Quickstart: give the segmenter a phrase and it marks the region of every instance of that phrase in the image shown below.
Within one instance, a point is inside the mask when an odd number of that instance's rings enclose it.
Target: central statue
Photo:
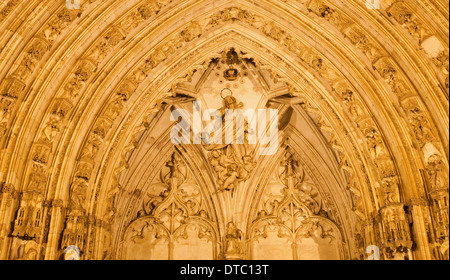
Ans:
[[[208,145],[203,142],[205,150],[210,151],[209,160],[218,175],[220,191],[232,191],[237,187],[238,183],[249,179],[250,175],[256,164],[254,160],[254,151],[250,148],[248,138],[248,121],[244,120],[244,128],[237,127],[238,123],[235,125],[234,117],[232,122],[226,122],[226,118],[227,110],[231,110],[235,112],[242,109],[244,105],[242,102],[238,102],[236,98],[231,95],[223,98],[223,107],[216,112],[221,115],[216,118],[222,122],[218,124],[222,129],[221,142],[226,144],[212,144]],[[233,137],[230,144],[226,141],[226,135],[232,135]],[[244,138],[239,141],[239,136]],[[233,139],[237,139],[236,143]],[[215,135],[216,139],[219,136]]]

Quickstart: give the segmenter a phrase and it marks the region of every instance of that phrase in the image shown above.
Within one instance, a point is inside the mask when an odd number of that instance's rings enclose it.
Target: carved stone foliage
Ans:
[[[120,88],[118,93],[119,99],[124,97],[122,101],[125,101],[141,81],[147,77],[149,72],[188,42],[195,39],[199,34],[203,33],[221,23],[228,21],[242,21],[249,24],[269,36],[273,39],[287,45],[291,51],[295,52],[333,84],[341,82],[342,80],[337,71],[327,65],[324,59],[312,50],[304,51],[305,47],[297,40],[292,37],[285,31],[276,26],[273,22],[268,22],[257,16],[249,12],[236,7],[232,7],[217,13],[213,16],[206,26],[195,22],[191,23],[186,29],[167,41],[167,43],[156,48],[148,59],[140,66],[133,71],[131,76]],[[220,164],[220,159],[233,158],[236,162],[233,155],[234,151],[228,147],[227,150],[217,151],[213,151],[209,157],[219,175],[219,182],[222,189],[234,189],[239,180],[245,180],[246,174],[250,173],[253,164],[250,157],[239,159],[236,160],[244,164]],[[103,133],[92,133],[92,139],[87,142],[83,152],[92,161],[99,149]],[[353,89],[346,88],[342,93],[354,116],[363,115],[357,101],[353,96]],[[121,104],[113,101],[111,113],[121,108]],[[321,125],[326,130],[327,126],[322,122]],[[112,113],[113,118],[118,113]],[[104,132],[109,129],[105,126]],[[103,125],[109,123],[103,121]],[[88,163],[82,166],[89,166]],[[344,167],[349,165],[343,164]],[[345,163],[345,159],[341,161]]]
[[[64,29],[68,27],[75,19],[81,15],[80,11],[63,8],[52,17],[42,31],[40,36],[47,39],[51,44],[60,36]],[[95,1],[90,1],[93,2]]]
[[[272,21],[268,21],[262,17],[251,12],[238,7],[230,7],[232,8],[227,8],[222,11],[215,13],[209,20],[207,25],[209,29],[221,24],[225,22],[234,21],[239,21],[248,24],[264,33],[267,36],[281,43],[286,46],[289,50],[295,53],[300,56],[303,50],[304,46],[300,41],[289,34]]]
[[[22,92],[25,87],[24,83],[18,79],[14,78],[10,78],[3,82],[4,84],[0,89],[1,90],[0,95],[0,140],[2,139],[6,132],[7,127],[9,119],[10,119],[16,104],[19,99],[23,97],[23,92]]]
[[[108,236],[96,236],[96,227],[109,227],[90,215],[107,204],[106,225],[113,221],[121,187],[116,178],[104,201],[97,201],[97,196],[103,197],[103,190],[91,189],[94,184],[101,186],[102,176],[109,167],[103,163],[98,177],[94,172],[104,148],[110,144],[112,129],[128,105],[128,101],[143,82],[190,43],[195,46],[197,38],[209,31],[221,31],[222,24],[237,22],[234,26],[244,24],[253,32],[258,32],[273,44],[296,55],[291,61],[301,61],[312,69],[313,75],[326,82],[325,87],[331,86],[335,99],[355,122],[360,131],[344,128],[346,136],[352,133],[362,136],[355,150],[367,150],[367,158],[354,160],[345,153],[352,142],[342,143],[324,116],[321,106],[329,103],[315,100],[301,104],[324,134],[347,177],[354,211],[361,218],[376,216],[376,226],[382,228],[380,238],[386,245],[385,254],[388,259],[410,258],[412,248],[408,217],[403,202],[408,193],[402,190],[407,187],[395,168],[402,163],[394,160],[385,137],[404,137],[399,133],[386,133],[372,117],[376,114],[364,106],[367,97],[359,94],[325,56],[313,48],[308,49],[293,31],[295,26],[287,27],[265,17],[265,2],[278,8],[278,3],[269,0],[257,4],[259,8],[253,11],[235,7],[225,8],[204,19],[191,21],[181,29],[157,43],[151,53],[124,77],[99,112],[80,149],[73,174],[57,204],[68,208],[63,232],[61,246],[78,245],[89,257],[97,240]],[[61,193],[47,187],[53,167],[61,168],[53,159],[52,150],[57,145],[65,156],[66,145],[58,142],[67,122],[82,115],[72,116],[81,98],[88,104],[92,101],[82,92],[103,61],[111,56],[135,27],[159,14],[172,16],[184,9],[184,5],[174,5],[176,13],[162,11],[172,0],[146,0],[130,9],[104,31],[86,51],[62,85],[50,107],[29,151],[29,162],[20,178],[24,178],[20,185],[22,195],[18,201],[18,208],[11,211],[14,222],[11,232],[15,250],[11,255],[14,259],[35,259],[43,248],[37,242],[39,238],[45,238],[46,230],[43,226],[44,194]],[[264,256],[272,248],[284,248],[274,253],[290,252],[292,259],[302,258],[301,253],[328,243],[337,250],[314,256],[329,258],[339,256],[340,239],[338,226],[334,224],[314,183],[292,155],[287,154],[270,185],[271,190],[263,193],[259,212],[247,236],[231,222],[221,239],[225,259],[243,259],[248,252],[245,241],[260,242],[262,249],[251,256]],[[142,252],[141,257],[178,259],[182,251],[194,251],[196,256],[216,258],[217,235],[206,208],[201,187],[193,180],[189,170],[180,158],[174,155],[162,172],[158,181],[153,182],[144,195],[141,211],[124,236],[124,256],[131,250],[151,251],[151,257]],[[304,3],[311,13],[307,14],[322,24],[328,22],[344,35],[341,39],[354,44],[358,56],[364,54],[361,65],[370,62],[381,85],[387,87],[380,101],[388,100],[392,97],[394,105],[400,103],[403,110],[386,111],[389,126],[403,125],[402,121],[389,120],[389,114],[406,118],[415,148],[423,150],[426,145],[439,142],[433,120],[422,100],[432,100],[418,95],[401,66],[408,62],[397,63],[364,27],[340,10],[332,1],[302,0],[287,4],[294,8]],[[53,47],[59,47],[61,37],[85,9],[79,11],[63,9],[57,10],[28,43],[0,84],[0,140],[14,138],[9,146],[15,146],[14,141],[28,145],[16,133],[27,113],[34,109],[34,96],[25,96],[35,91],[34,86],[47,85],[46,81],[31,82]],[[428,235],[437,235],[435,247],[448,258],[448,174],[445,168],[442,147],[436,144],[440,153],[425,158],[424,166],[433,218],[425,221]],[[402,39],[409,34],[428,55],[448,89],[448,51],[437,36],[406,1],[389,1],[388,16],[406,30],[405,35],[392,30],[393,39]],[[205,148],[209,163],[216,173],[219,190],[236,190],[239,184],[247,182],[255,166],[253,150],[246,146],[225,145]],[[359,176],[364,163],[373,160],[375,178],[367,179],[367,185],[373,184],[378,197],[378,205],[366,210],[361,198],[368,192],[361,192],[355,174]],[[10,24],[11,13],[20,1],[8,0],[0,5],[0,23]],[[145,120],[134,131],[130,145],[124,148],[126,154],[135,148],[146,125]],[[6,131],[22,100],[27,100],[16,128]],[[0,212],[4,221],[5,206],[17,205],[6,194],[0,193]],[[237,99],[226,98],[223,109],[240,107]],[[5,38],[16,40],[24,34],[14,34],[14,29],[6,28]],[[6,159],[3,165],[8,172],[9,162],[20,163],[5,150]],[[173,74],[172,69],[156,76],[155,84]],[[281,63],[287,63],[266,49],[258,55],[267,55]],[[224,35],[238,42],[246,36],[231,32]],[[223,77],[229,81],[236,79],[237,74],[231,68]],[[129,157],[122,156],[118,170],[126,168]],[[340,114],[340,106],[334,103],[329,113]],[[51,182],[58,185],[60,170],[56,170]],[[190,79],[197,65],[189,69],[185,78]],[[15,180],[15,173],[5,173],[6,178]],[[239,43],[260,47],[256,41]],[[200,49],[195,49],[189,59],[200,54]],[[148,93],[143,100],[147,101],[154,97]],[[177,63],[183,64],[189,58],[183,57]],[[290,94],[297,91],[292,85]],[[275,79],[286,79],[274,74]],[[5,53],[11,50],[1,46]],[[0,241],[10,241],[0,236]],[[6,226],[0,224],[0,232]]]
[[[143,201],[142,208],[138,214],[138,218],[129,225],[125,231],[123,242],[124,249],[122,257],[126,258],[132,248],[147,248],[147,252],[132,253],[134,258],[148,259],[179,259],[184,250],[188,249],[193,251],[183,256],[189,255],[194,259],[215,259],[217,255],[217,235],[209,215],[204,206],[204,201],[199,186],[194,182],[191,174],[178,153],[174,153],[172,157],[162,169],[159,178],[148,188]]]
[[[39,38],[34,38],[34,41],[29,48],[24,57],[21,63],[17,68],[14,73],[15,77],[20,77],[24,81],[30,77],[36,67],[38,62],[42,59],[44,55],[49,49],[49,44],[46,40]]]
[[[43,196],[41,193],[34,191],[27,191],[21,194],[19,207],[14,225],[12,236],[17,237],[21,239],[28,240],[34,240],[39,243],[41,239],[42,229],[43,227],[42,222],[44,214],[43,200]]]
[[[414,13],[406,1],[390,1],[387,8],[388,15],[393,17],[417,42],[417,43],[424,51],[430,59],[437,67],[445,81],[445,86],[448,90],[449,80],[448,60],[449,62],[448,47],[446,50],[443,42],[435,36],[428,26],[426,26]],[[350,18],[349,16],[337,9],[332,7],[330,1],[316,0],[311,0],[307,5],[308,9],[315,13],[318,16],[325,19],[347,36],[353,44],[365,54],[373,64],[382,57],[387,56],[387,54],[371,35],[365,34],[364,27]]]
[[[427,159],[426,172],[427,170],[428,181],[431,189],[430,192],[431,207],[433,218],[435,222],[435,229],[436,239],[439,245],[439,251],[445,259],[449,260],[449,252],[448,248],[449,238],[449,190],[448,167],[445,166],[442,156],[438,154],[433,154]]]
[[[425,37],[430,35],[426,29],[419,21],[417,18],[409,8],[408,6],[403,3],[399,2],[391,6],[388,11],[389,15],[393,16],[397,22],[401,24],[403,28],[405,28],[408,32],[408,33],[421,42]]]
[[[341,12],[331,7],[327,1],[319,0],[313,0],[308,3],[308,8],[320,17],[324,18],[344,33],[356,47],[362,51],[370,60],[374,67],[396,95],[398,96],[405,111],[409,110],[409,102],[414,102],[418,108],[422,107],[421,102],[406,81],[404,75],[396,64],[376,41],[371,35],[364,33],[364,29]],[[419,23],[417,18],[413,16],[406,4],[399,2],[389,7],[389,12],[398,21],[409,30],[410,33],[420,41],[430,36],[422,24]],[[417,111],[408,113],[409,122],[411,123],[411,131],[421,146],[433,140],[432,129],[431,124],[422,109],[418,109]],[[432,43],[438,46],[438,51],[433,50],[429,55],[446,78],[446,85],[448,89],[448,52],[436,38]],[[344,102],[353,117],[358,117],[358,106],[345,91],[339,90],[343,94]],[[323,75],[325,73],[331,79],[330,71],[320,58],[310,59],[310,64]],[[412,100],[404,101],[412,97]]]
[[[41,250],[45,247],[41,245],[40,246],[39,241],[33,240],[27,240],[19,239],[15,238],[13,241],[13,245],[12,246],[16,249],[12,252],[11,257],[12,260],[39,260],[43,259],[43,250]]]
[[[449,60],[448,47],[445,49],[443,42],[434,35],[430,27],[426,26],[414,12],[407,2],[401,1],[398,1],[389,7],[388,14],[394,18],[417,42],[418,44],[436,66],[440,72],[445,78],[445,86],[448,91],[449,85]]]
[[[0,9],[0,23],[14,10],[15,6],[19,4],[19,0],[9,0],[11,1],[7,1],[6,5]]]
[[[79,11],[71,10],[64,8],[57,13],[49,20],[48,25],[35,36],[14,69],[5,81],[15,80],[14,84],[2,82],[2,84],[4,89],[0,94],[5,97],[4,92],[14,92],[14,96],[9,96],[9,100],[2,98],[0,106],[0,130],[5,130],[9,119],[11,119],[13,111],[15,107],[16,101],[21,99],[24,95],[23,89],[25,89],[27,79],[31,76],[39,62],[50,49],[52,44],[61,33],[66,28],[81,14]],[[19,1],[10,1],[2,12],[7,11],[10,4],[17,4]],[[3,133],[0,133],[0,140],[3,135]]]
[[[65,248],[72,245],[77,246],[83,253],[86,248],[86,245],[88,220],[88,216],[75,215],[71,215],[66,218],[65,228],[62,237],[61,244],[61,248]]]
[[[258,216],[251,225],[250,236],[253,258],[307,259],[339,259],[341,253],[340,248],[342,240],[340,231],[336,224],[329,219],[329,215],[322,204],[322,200],[314,184],[306,173],[295,160],[292,154],[288,152],[280,165],[278,172],[266,187],[259,208]],[[328,247],[319,253],[321,246]]]
[[[362,29],[356,25],[352,25],[346,32],[346,35],[355,46],[355,47],[363,52],[369,59],[373,63],[385,55],[385,53],[377,47],[377,45],[370,36],[366,35]]]
[[[399,203],[389,205],[381,209],[380,211],[382,222],[381,224],[383,228],[383,246],[386,258],[391,260],[398,259],[402,260],[411,259],[411,254],[412,242],[410,228],[408,218],[404,210],[404,205]]]

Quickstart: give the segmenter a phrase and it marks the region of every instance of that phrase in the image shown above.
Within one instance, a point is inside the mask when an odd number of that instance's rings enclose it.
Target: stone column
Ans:
[[[18,194],[15,189],[13,185],[9,184],[2,184],[0,187],[0,260],[7,260],[9,256],[9,250],[11,242],[11,238],[8,237],[12,230],[10,225],[13,220],[14,211]]]

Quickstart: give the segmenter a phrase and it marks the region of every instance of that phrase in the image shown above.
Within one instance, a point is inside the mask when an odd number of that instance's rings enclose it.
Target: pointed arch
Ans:
[[[397,204],[404,204],[412,216],[414,237],[419,245],[414,257],[426,259],[446,257],[435,252],[448,248],[448,226],[436,250],[431,248],[426,233],[433,223],[446,224],[431,214],[428,204],[436,205],[448,198],[448,189],[438,182],[448,181],[448,122],[441,120],[448,119],[448,41],[446,3],[407,3],[403,1],[381,1],[381,11],[366,10],[364,1],[290,1],[264,0],[256,2],[243,0],[195,1],[162,0],[102,1],[84,2],[80,11],[70,11],[57,1],[31,1],[28,6],[12,0],[0,6],[1,47],[0,76],[0,115],[1,177],[2,186],[0,236],[6,236],[15,230],[11,226],[21,205],[29,202],[25,194],[32,192],[42,199],[35,207],[46,207],[39,229],[44,225],[48,228],[49,240],[37,255],[56,258],[61,237],[61,227],[67,220],[62,207],[73,209],[86,226],[88,243],[103,244],[110,226],[107,218],[110,214],[109,195],[117,190],[117,175],[129,166],[129,161],[149,127],[148,116],[162,110],[163,98],[177,94],[177,84],[189,80],[196,71],[201,71],[224,49],[235,48],[245,56],[254,60],[256,69],[267,69],[288,87],[271,93],[270,98],[279,107],[301,104],[300,113],[316,127],[326,151],[318,154],[323,158],[335,159],[321,167],[332,171],[334,183],[343,188],[348,183],[353,204],[361,218],[370,220],[374,216],[392,212]],[[205,158],[197,148],[183,147],[184,151],[197,161],[191,165],[199,175]],[[366,229],[365,242],[380,243],[384,238],[370,222]],[[299,155],[307,141],[302,141],[301,133],[294,126],[290,135]],[[13,241],[7,237],[0,245],[1,258],[8,258]],[[90,247],[87,257],[102,258],[105,249],[101,245]],[[214,178],[201,178],[209,193],[213,192]],[[220,199],[214,197],[210,203],[220,208]],[[261,166],[275,164],[269,160],[261,160]],[[224,214],[217,210],[217,220],[224,219]],[[354,203],[358,196],[364,203]]]

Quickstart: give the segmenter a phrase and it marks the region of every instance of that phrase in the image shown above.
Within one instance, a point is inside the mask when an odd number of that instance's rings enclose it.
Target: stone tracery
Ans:
[[[121,213],[121,201],[138,198],[120,180],[120,171],[129,170],[132,157],[138,157],[138,149],[153,124],[146,117],[168,108],[163,99],[190,90],[179,86],[180,81],[190,81],[209,67],[210,57],[221,57],[214,52],[215,44],[224,43],[253,59],[256,70],[264,82],[271,73],[276,86],[278,79],[284,86],[266,93],[280,109],[287,104],[302,107],[330,147],[346,177],[344,184],[353,209],[360,220],[354,229],[344,227],[346,239],[359,234],[365,242],[355,241],[359,246],[390,244],[384,248],[386,258],[448,258],[448,174],[445,162],[448,154],[448,122],[442,122],[448,103],[448,45],[442,41],[443,32],[424,20],[422,7],[413,9],[401,1],[382,1],[382,14],[393,18],[399,25],[365,12],[366,25],[354,21],[348,9],[360,10],[363,1],[358,1],[346,8],[330,1],[263,1],[254,8],[246,1],[222,1],[217,10],[206,7],[208,18],[193,17],[175,29],[173,37],[160,36],[155,46],[138,62],[129,60],[120,84],[114,83],[114,89],[99,85],[91,86],[92,82],[110,71],[116,76],[120,69],[107,66],[116,51],[137,34],[135,30],[154,20],[169,18],[178,1],[155,1],[134,5],[117,22],[97,32],[92,43],[77,60],[70,63],[54,94],[32,89],[39,68],[53,67],[44,63],[68,36],[66,29],[75,28],[88,12],[103,11],[98,1],[88,1],[79,12],[59,9],[43,28],[32,35],[14,65],[13,58],[5,57],[4,63],[16,66],[2,68],[1,96],[2,162],[2,185],[0,197],[1,237],[13,232],[14,239],[1,238],[0,258],[57,258],[59,242],[68,245],[79,239],[85,258],[102,258],[103,253],[115,255],[102,239],[115,234],[112,223]],[[290,8],[309,23],[323,19],[336,29],[329,33],[308,27],[311,32],[332,42],[342,42],[344,36],[351,40],[342,56],[333,50],[325,54],[320,46],[310,47],[307,36],[266,10],[275,9],[295,21],[299,20],[284,10]],[[411,50],[411,45],[421,46],[421,50],[410,52],[415,62],[404,62],[383,47],[385,35],[374,38],[370,21],[384,22],[391,30],[381,30],[379,34],[395,34],[398,40],[393,45],[398,49]],[[320,214],[319,194],[305,186],[298,191],[299,202],[308,204],[315,215]],[[359,80],[365,75],[346,65],[344,55],[374,68],[369,86]],[[0,23],[2,27],[13,23],[11,14],[19,1],[9,1],[5,7],[0,7]],[[414,221],[423,221],[424,228],[413,222],[413,232],[428,232],[428,236],[415,236],[403,231],[393,236],[387,234],[390,228],[409,228],[408,215]],[[39,115],[40,124],[32,125],[29,120],[39,101],[38,95],[49,102],[48,111]],[[144,213],[148,216],[165,198],[164,194],[148,201]],[[329,228],[312,223],[311,229],[304,229],[327,237]],[[212,199],[214,207],[233,208],[226,197]],[[103,88],[110,96],[104,95],[98,107],[88,100],[92,94],[99,98]],[[82,112],[83,104],[93,106],[98,117],[93,118]],[[227,218],[218,217],[219,233],[226,230]],[[228,29],[232,30],[211,43],[211,35]],[[377,231],[378,224],[370,224],[374,215],[381,220],[382,233]],[[29,156],[17,155],[18,146],[30,150]],[[26,129],[38,133],[30,139],[21,136]],[[246,170],[250,174],[265,166],[257,159],[258,167]],[[153,225],[146,225],[145,232],[159,232]],[[252,185],[253,179],[248,174],[240,179]],[[419,251],[412,252],[412,241],[421,245]],[[377,84],[376,95],[364,90]],[[35,241],[25,241],[25,235],[32,236],[37,232]],[[423,69],[420,78],[409,69]],[[244,221],[235,224],[247,234]],[[432,240],[436,234],[436,249],[426,240]],[[365,227],[366,234],[356,233],[358,227]],[[22,248],[16,255],[8,248]],[[20,214],[22,208],[35,214]],[[440,13],[431,3],[427,8]],[[78,124],[84,122],[87,128],[81,130]],[[37,230],[23,227],[37,224]],[[16,221],[13,228],[8,227],[9,221]],[[178,80],[167,80],[168,75],[174,76]],[[39,81],[37,86],[52,83]],[[13,171],[22,165],[24,171]],[[247,33],[256,37],[249,41]],[[275,210],[267,208],[267,216]],[[279,46],[280,51],[273,51],[274,46]],[[233,177],[225,175],[220,181]],[[147,107],[138,107],[139,101]],[[75,145],[69,144],[78,137]],[[64,223],[64,232],[59,230]]]

